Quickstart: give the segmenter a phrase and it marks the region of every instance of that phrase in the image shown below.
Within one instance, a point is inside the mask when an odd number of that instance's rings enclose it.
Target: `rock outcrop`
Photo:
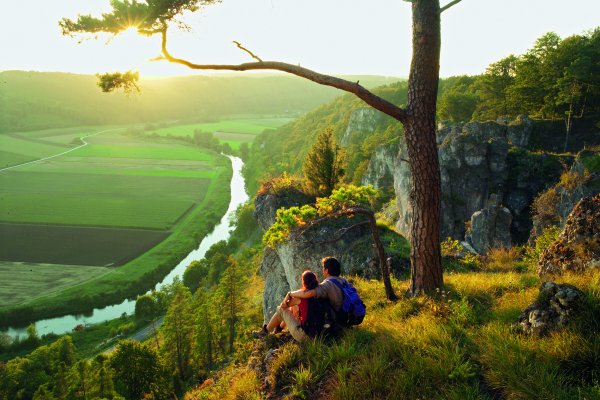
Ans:
[[[584,296],[582,292],[573,286],[566,284],[557,284],[553,282],[546,282],[542,284],[537,301],[532,304],[525,309],[518,318],[518,322],[523,332],[533,335],[541,336],[560,329],[567,325],[576,312],[580,310],[583,303]]]
[[[304,270],[309,269],[316,273],[321,280],[321,259],[326,256],[334,256],[341,262],[343,274],[358,274],[368,277],[378,277],[379,271],[377,255],[372,244],[371,232],[365,220],[359,216],[351,218],[341,218],[326,220],[312,226],[301,235],[291,235],[289,239],[275,249],[265,249],[260,271],[265,280],[265,288],[263,298],[263,309],[265,320],[271,316],[287,291],[296,289],[301,286],[300,277]],[[276,195],[267,190],[257,196],[255,200],[255,215],[260,226],[266,230],[275,220],[276,210],[283,206],[289,207],[290,196],[280,193]],[[397,240],[402,240],[398,235]]]
[[[469,123],[464,125],[440,126],[437,138],[439,149],[442,191],[442,220],[441,237],[449,237],[462,240],[465,233],[465,222],[469,220],[473,214],[485,207],[491,194],[503,197],[508,173],[507,158],[509,146],[507,138],[507,127],[493,122]],[[400,217],[397,228],[402,234],[408,234],[408,223],[410,219],[409,198],[411,183],[411,177],[405,147],[401,145],[395,164],[394,183]]]
[[[526,241],[531,230],[530,206],[537,193],[555,183],[563,167],[559,156],[534,154],[523,149],[528,146],[533,128],[533,121],[523,115],[513,121],[485,122],[450,125],[440,124],[437,131],[442,189],[442,216],[441,237],[463,240],[466,230],[465,224],[477,212],[477,219],[490,214],[483,211],[492,196],[501,199],[501,203],[512,215],[510,230],[513,241],[522,242]],[[395,227],[404,235],[408,237],[411,214],[409,199],[412,182],[405,145],[402,141],[397,145],[387,145],[378,149],[372,158],[361,183],[383,188],[392,177],[399,213],[399,219]],[[508,243],[503,231],[500,237],[490,237],[491,243]],[[509,216],[502,211],[504,222]]]
[[[534,205],[534,213],[532,219],[531,239],[535,239],[545,229],[550,226],[556,225],[564,227],[568,218],[574,207],[582,198],[594,196],[600,192],[600,171],[594,170],[594,168],[587,168],[585,164],[592,165],[596,164],[600,162],[600,152],[585,150],[577,154],[569,171],[564,173],[558,183],[546,191],[540,194]]]
[[[382,113],[372,108],[359,108],[352,113],[340,142],[340,146],[346,146],[355,141],[360,141],[370,134],[374,132],[377,126],[382,123],[385,117]]]
[[[551,274],[559,274],[565,271],[584,271],[588,269],[600,267],[600,194],[593,197],[585,198],[579,201],[567,219],[564,229],[559,236],[557,240],[544,251],[539,262],[538,274],[542,275]]]
[[[394,186],[394,177],[395,161],[398,151],[398,143],[393,143],[378,148],[370,160],[369,164],[362,179],[362,185],[371,185],[375,188],[381,190],[385,190]]]
[[[500,200],[497,195],[492,195],[488,205],[483,209],[474,213],[471,217],[470,224],[470,228],[465,235],[465,239],[477,253],[484,254],[492,248],[510,248],[512,243],[510,233],[510,229],[512,218],[511,212],[500,204]]]

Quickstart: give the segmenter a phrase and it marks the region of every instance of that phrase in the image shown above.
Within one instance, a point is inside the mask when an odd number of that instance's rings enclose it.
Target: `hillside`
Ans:
[[[167,78],[147,78],[140,80],[140,94],[104,93],[96,86],[96,76],[64,73],[50,73],[19,71],[0,71],[0,133],[73,126],[139,123],[173,120],[205,121],[238,114],[281,114],[294,117],[332,99],[339,94],[336,90],[290,76],[261,74],[240,76],[228,75],[208,76],[204,75]],[[371,76],[354,76],[350,79],[362,80],[366,86],[376,86],[398,80],[394,78]]]

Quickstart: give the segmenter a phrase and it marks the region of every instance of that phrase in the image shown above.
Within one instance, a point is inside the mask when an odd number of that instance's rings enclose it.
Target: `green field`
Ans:
[[[257,135],[267,129],[275,129],[293,120],[290,118],[261,118],[257,117],[255,118],[232,119],[214,122],[181,125],[158,129],[156,132],[161,135],[171,134],[175,136],[188,135],[193,135],[193,131],[197,129],[206,132],[223,132],[249,134]]]
[[[257,135],[268,129],[275,129],[291,121],[293,118],[270,118],[251,117],[247,118],[232,119],[215,122],[180,125],[151,130],[162,136],[186,136],[193,137],[195,129],[204,132],[211,132],[222,143],[228,143],[234,149],[239,149],[240,143],[251,143]]]
[[[0,295],[0,314],[11,315],[18,320],[24,316],[13,307],[34,306],[34,312],[42,316],[117,301],[151,286],[183,256],[188,253],[220,218],[227,208],[229,197],[227,181],[230,175],[230,161],[210,150],[203,150],[170,138],[142,138],[127,136],[114,129],[106,128],[82,129],[60,130],[60,129],[0,135],[5,151],[0,154],[1,165],[13,165],[44,158],[40,161],[0,171],[0,259],[3,263],[0,279],[11,284],[3,286]],[[30,274],[18,274],[24,262],[32,263],[40,272],[33,281]],[[89,144],[58,156],[54,156],[81,145],[77,137],[93,134],[85,139]],[[9,302],[3,300],[12,294],[14,298]],[[73,273],[73,268],[82,270],[80,274]],[[84,295],[87,302],[76,301]]]
[[[60,291],[80,284],[107,273],[110,269],[99,267],[72,265],[57,265],[30,263],[13,263],[0,261],[0,281],[3,282],[0,286],[0,303],[4,306],[9,306],[21,303],[34,297],[39,297]]]

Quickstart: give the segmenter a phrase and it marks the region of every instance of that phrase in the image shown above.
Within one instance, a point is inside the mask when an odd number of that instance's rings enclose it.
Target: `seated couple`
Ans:
[[[280,331],[285,325],[294,339],[301,342],[317,334],[320,329],[329,322],[335,324],[335,315],[331,315],[330,321],[324,321],[322,307],[326,307],[333,312],[340,312],[344,298],[342,291],[332,280],[336,280],[342,285],[347,281],[340,277],[341,265],[335,257],[324,257],[322,261],[322,272],[325,279],[319,284],[316,274],[309,270],[302,272],[302,288],[292,292],[288,292],[267,325],[263,325],[262,330],[253,332],[254,337],[265,337],[268,333]],[[309,298],[323,299],[324,301],[309,303]]]

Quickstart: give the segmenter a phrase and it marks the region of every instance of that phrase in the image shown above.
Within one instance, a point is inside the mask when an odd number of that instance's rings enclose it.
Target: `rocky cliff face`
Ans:
[[[359,274],[369,277],[377,277],[379,272],[377,257],[372,245],[370,229],[359,216],[352,218],[341,218],[322,222],[313,226],[301,236],[292,235],[286,242],[275,249],[265,249],[261,267],[261,274],[265,279],[265,289],[263,299],[263,310],[266,321],[273,313],[287,291],[299,288],[301,284],[300,277],[303,271],[309,269],[315,272],[322,280],[321,269],[321,259],[326,256],[333,256],[339,259],[343,269],[342,274]],[[275,220],[275,211],[283,206],[299,205],[300,201],[290,204],[291,197],[283,194],[276,195],[268,191],[258,195],[255,201],[255,216],[259,224],[263,229],[267,229]],[[300,195],[293,198],[300,199]],[[302,200],[307,200],[306,195]]]
[[[473,241],[507,243],[506,234],[495,234],[509,230],[518,241],[526,241],[530,228],[529,207],[536,194],[558,178],[561,167],[560,162],[541,162],[525,158],[529,153],[521,149],[527,147],[534,124],[529,118],[522,116],[513,121],[479,122],[447,126],[442,123],[438,129],[437,138],[441,171],[442,193],[442,236],[463,240],[466,232],[466,222],[470,221],[473,214],[478,213],[476,220],[480,227],[490,227],[488,231],[476,233],[485,237],[470,236]],[[405,145],[401,144],[381,147],[372,158],[362,183],[382,187],[392,178],[400,217],[396,226],[403,235],[408,236],[411,213],[409,206],[409,198],[412,182]],[[512,216],[502,214],[502,218],[498,219],[499,213],[484,212],[492,196],[500,200],[497,206],[505,206]],[[533,165],[524,165],[525,161]]]
[[[383,121],[384,115],[378,111],[372,108],[359,108],[352,113],[340,142],[340,146],[345,146],[358,139],[363,138],[374,132],[378,124],[379,124]]]

